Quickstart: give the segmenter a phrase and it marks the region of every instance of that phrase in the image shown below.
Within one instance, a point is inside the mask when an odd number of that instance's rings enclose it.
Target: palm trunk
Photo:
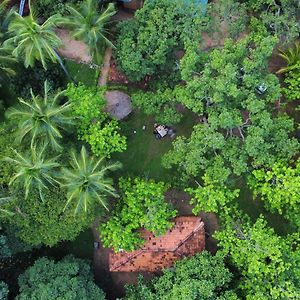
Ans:
[[[19,8],[19,12],[18,12],[20,16],[23,16],[24,8],[25,4],[25,0],[21,0],[20,3]]]
[[[55,55],[61,67],[68,78],[70,80],[76,85],[79,84],[76,81],[70,74],[66,68],[61,58],[57,52],[58,51],[54,50]]]

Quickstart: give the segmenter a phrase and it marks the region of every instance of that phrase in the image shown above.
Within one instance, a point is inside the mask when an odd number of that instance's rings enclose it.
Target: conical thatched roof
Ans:
[[[105,98],[107,101],[107,106],[105,110],[106,110],[110,115],[118,120],[120,120],[124,118],[130,114],[132,110],[131,101],[130,97],[126,94],[120,91],[107,91],[105,94]]]

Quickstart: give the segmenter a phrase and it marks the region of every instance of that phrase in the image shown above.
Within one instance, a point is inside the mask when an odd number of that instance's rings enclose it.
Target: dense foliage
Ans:
[[[275,75],[269,73],[267,61],[271,54],[276,40],[271,37],[249,36],[235,43],[229,39],[222,50],[216,49],[210,53],[208,61],[201,72],[195,69],[195,75],[187,79],[187,86],[178,86],[176,91],[178,99],[185,105],[196,113],[204,116],[204,124],[195,125],[191,138],[179,137],[173,142],[174,149],[164,157],[164,163],[166,167],[178,166],[187,176],[198,176],[202,170],[213,167],[217,160],[223,160],[224,167],[229,170],[229,174],[233,173],[238,176],[248,170],[251,166],[262,165],[273,165],[278,158],[287,160],[293,156],[299,148],[299,144],[295,138],[289,138],[294,129],[293,121],[287,116],[278,114],[275,118],[272,114],[274,103],[280,96],[280,87],[278,79]]]
[[[155,92],[150,92],[138,91],[137,93],[133,94],[132,99],[133,105],[141,109],[148,115],[155,115],[155,119],[158,123],[171,125],[179,123],[181,119],[182,115],[181,113],[177,112],[176,107],[177,102],[175,98],[171,89],[167,89],[162,91],[158,90],[154,93]]]
[[[108,24],[111,18],[116,12],[113,3],[109,3],[106,9],[100,12],[98,10],[99,1],[95,0],[87,0],[81,2],[78,8],[75,6],[66,6],[69,13],[65,18],[63,24],[72,30],[74,38],[82,40],[88,45],[90,53],[96,63],[100,65],[102,61],[102,57],[101,55],[103,47],[107,45],[113,47],[113,45],[107,36],[108,30]]]
[[[262,168],[262,169],[253,170],[252,174],[249,178],[249,184],[253,191],[255,197],[259,196],[264,201],[266,208],[272,211],[283,215],[294,223],[300,228],[300,201],[299,197],[300,193],[300,160],[298,160],[293,167],[280,162],[276,163],[270,168],[266,169]]]
[[[9,294],[8,286],[5,282],[1,281],[0,282],[0,300],[7,300],[8,298],[8,292]]]
[[[62,176],[63,186],[67,191],[67,202],[65,208],[75,201],[76,202],[75,215],[83,209],[86,213],[90,208],[94,208],[95,204],[99,204],[107,210],[108,210],[108,206],[106,196],[112,196],[116,197],[117,195],[113,186],[113,180],[107,176],[107,172],[117,170],[122,167],[120,163],[107,163],[104,157],[97,159],[93,157],[89,156],[84,146],[83,145],[79,155],[73,151],[71,154],[70,168],[62,168]]]
[[[36,246],[42,244],[52,246],[63,240],[73,240],[77,237],[79,233],[88,228],[92,221],[92,213],[79,215],[74,218],[73,209],[71,207],[63,211],[66,200],[66,195],[59,190],[54,188],[44,191],[44,200],[42,203],[38,192],[34,191],[25,199],[22,190],[15,196],[15,200],[10,203],[11,210],[17,212],[11,217],[7,217],[7,221],[14,226],[18,228],[17,235],[19,238],[28,244]]]
[[[181,0],[177,1],[161,0],[154,0],[152,1],[145,1],[143,7],[135,13],[135,18],[127,21],[121,22],[119,26],[120,33],[118,37],[117,46],[118,51],[117,54],[118,62],[121,69],[131,80],[137,81],[142,79],[148,75],[168,74],[168,81],[173,76],[177,67],[176,62],[176,51],[183,49],[184,44],[191,40],[200,41],[199,31],[201,31],[202,23],[202,10],[191,2]]]
[[[169,204],[165,201],[164,194],[167,190],[168,186],[162,182],[155,182],[152,180],[144,180],[139,178],[129,179],[120,179],[119,186],[121,193],[121,199],[109,220],[105,223],[101,225],[99,229],[101,238],[105,246],[112,247],[117,253],[121,249],[128,251],[131,251],[143,243],[137,230],[143,227],[156,235],[163,235],[172,225],[170,218],[175,217],[177,211],[172,209]]]
[[[215,235],[223,252],[229,256],[232,262],[241,272],[243,276],[240,286],[244,291],[246,295],[246,299],[297,299],[300,291],[299,288],[300,278],[297,266],[300,260],[299,251],[299,237],[296,235],[283,238],[275,234],[274,230],[268,227],[264,218],[260,217],[253,225],[248,221],[243,221],[234,218],[228,220],[224,229]]]
[[[117,121],[109,118],[108,114],[104,110],[106,102],[104,98],[105,88],[89,88],[82,85],[76,86],[72,84],[68,86],[66,94],[70,100],[75,116],[78,120],[77,125],[79,138],[84,141],[90,144],[92,152],[97,156],[105,156],[110,157],[113,152],[123,152],[126,148],[126,137],[120,134],[120,128]]]
[[[213,256],[207,252],[203,252],[190,258],[185,258],[175,263],[174,268],[169,269],[165,269],[160,277],[153,279],[150,283],[146,284],[140,278],[136,287],[132,285],[127,287],[125,300],[137,300],[135,299],[152,300],[156,299],[163,300],[195,300],[199,299],[208,300],[222,300],[220,299],[234,300],[238,299],[234,292],[227,289],[232,279],[233,275],[226,267],[224,263],[224,257],[220,255]]]
[[[58,262],[56,262],[45,257],[39,259],[19,277],[20,293],[17,297],[17,299],[22,300],[46,299],[50,300],[54,299],[73,300],[77,299],[88,300],[92,299],[103,300],[105,299],[104,293],[93,281],[93,277],[91,269],[88,263],[80,259],[69,256]]]

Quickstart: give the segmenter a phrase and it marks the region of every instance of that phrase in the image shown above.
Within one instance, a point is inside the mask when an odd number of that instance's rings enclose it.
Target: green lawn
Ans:
[[[160,180],[168,181],[172,181],[173,172],[162,167],[161,164],[161,158],[172,146],[172,139],[166,137],[160,140],[155,139],[153,132],[154,118],[147,116],[138,110],[135,110],[128,119],[120,122],[120,125],[122,129],[122,133],[127,137],[127,148],[126,152],[114,154],[112,159],[122,161],[123,168],[119,175],[126,176],[138,176]],[[177,131],[177,135],[183,135],[188,136],[191,134],[192,128],[195,123],[195,115],[190,112],[186,112],[180,124],[174,126]],[[142,129],[144,125],[147,126],[145,130]],[[135,129],[137,133],[133,133]]]
[[[65,65],[67,69],[71,75],[75,80],[75,81],[80,82],[86,85],[87,86],[94,87],[97,85],[99,73],[99,69],[90,68],[90,66],[86,64],[82,64],[69,60],[65,60]]]
[[[245,180],[241,178],[236,184],[236,188],[240,188],[240,195],[238,199],[238,204],[241,209],[250,216],[250,217],[254,223],[261,213],[264,216],[268,223],[270,227],[273,227],[276,232],[280,235],[285,235],[291,233],[295,230],[287,220],[277,213],[272,214],[265,209],[263,201],[259,200],[260,199],[253,200],[251,191],[247,185]]]

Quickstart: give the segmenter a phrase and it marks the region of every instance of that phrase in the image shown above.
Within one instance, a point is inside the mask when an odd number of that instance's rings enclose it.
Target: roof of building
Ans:
[[[109,255],[109,267],[110,271],[123,272],[150,271],[148,272],[158,271],[164,268],[171,267],[175,261],[185,256],[191,256],[205,249],[205,235],[204,224],[199,217],[191,217],[182,216],[175,218],[173,227],[164,235],[156,237],[150,232],[145,229],[141,230],[141,236],[146,240],[143,246],[137,250],[130,252],[121,251],[115,254],[112,250]]]
[[[130,97],[126,94],[120,91],[115,90],[113,91],[106,91],[105,94],[105,98],[107,102],[106,110],[110,115],[118,120],[120,120],[124,118],[130,114],[132,110],[131,101]]]

